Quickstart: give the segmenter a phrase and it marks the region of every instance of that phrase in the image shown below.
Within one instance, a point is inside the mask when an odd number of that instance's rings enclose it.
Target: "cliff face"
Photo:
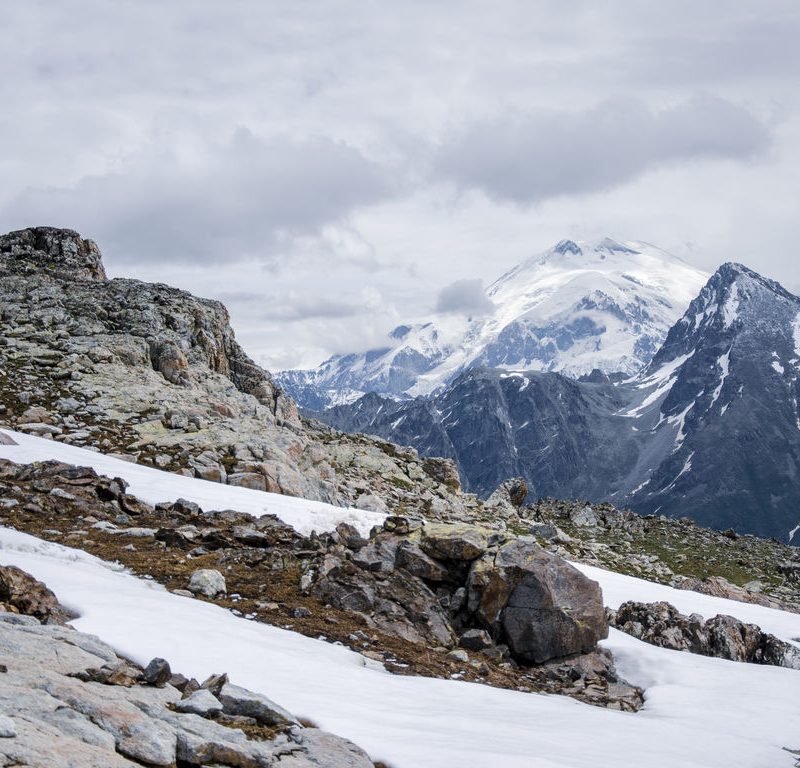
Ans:
[[[33,228],[0,236],[0,417],[20,429],[68,443],[121,453],[141,462],[211,480],[341,504],[356,503],[378,509],[419,508],[458,515],[482,506],[472,497],[462,495],[452,481],[456,473],[435,460],[423,462],[413,449],[399,449],[377,439],[342,435],[320,425],[301,422],[294,402],[274,383],[271,375],[253,362],[237,343],[224,305],[162,284],[107,278],[98,247],[71,230]]]

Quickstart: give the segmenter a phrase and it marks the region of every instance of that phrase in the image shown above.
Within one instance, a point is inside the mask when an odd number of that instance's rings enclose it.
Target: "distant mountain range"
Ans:
[[[642,242],[617,242],[608,238],[590,243],[567,240],[511,269],[486,289],[485,313],[471,317],[455,313],[439,313],[421,322],[410,322],[393,329],[384,348],[332,357],[313,370],[282,371],[275,379],[303,408],[316,411],[355,400],[369,392],[400,399],[439,392],[467,370],[477,367],[489,367],[515,371],[552,371],[575,377],[595,371],[633,375],[651,360],[670,330],[709,276],[663,250]]]
[[[514,270],[489,289],[492,297],[509,296],[497,289],[532,270],[542,276],[557,252],[563,254],[556,283],[568,287],[548,293],[547,306],[559,308],[558,323],[536,313],[545,300],[484,320],[481,329],[514,316],[503,328],[552,328],[552,338],[558,337],[557,326],[580,327],[579,316],[587,317],[586,333],[567,334],[568,342],[536,357],[542,346],[516,347],[505,356],[493,356],[503,332],[483,336],[471,369],[464,358],[452,368],[455,378],[433,397],[404,400],[372,394],[321,413],[322,419],[344,430],[369,432],[417,448],[423,453],[455,458],[466,487],[484,496],[509,476],[525,476],[532,496],[608,500],[640,512],[690,517],[704,525],[793,540],[800,518],[800,298],[742,265],[728,263],[719,268],[661,338],[661,329],[680,301],[679,283],[693,290],[700,273],[656,250],[616,244],[588,247],[564,242],[542,258]],[[576,284],[596,288],[594,304],[582,316],[574,300]],[[615,383],[603,371],[636,369],[637,360],[641,370]],[[526,366],[533,360],[539,370],[514,373],[497,365]],[[625,268],[604,271],[604,263],[618,258]],[[563,374],[583,373],[589,364],[597,370],[577,380]],[[647,289],[642,275],[646,263],[652,278]],[[588,263],[599,266],[595,278],[589,278]],[[573,277],[564,278],[577,259]]]

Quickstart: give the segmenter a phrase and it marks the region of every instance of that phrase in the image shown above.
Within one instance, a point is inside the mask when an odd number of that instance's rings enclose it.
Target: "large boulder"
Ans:
[[[598,641],[606,637],[608,630],[600,587],[560,557],[550,553],[529,540],[517,540],[501,547],[496,553],[481,558],[473,564],[467,582],[468,609],[476,621],[488,630],[496,642],[505,642],[516,659],[524,663],[540,664],[550,659],[594,651]]]

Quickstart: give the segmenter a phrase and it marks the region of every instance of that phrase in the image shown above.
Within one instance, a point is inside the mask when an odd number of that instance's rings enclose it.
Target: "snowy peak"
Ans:
[[[438,392],[461,373],[478,365],[517,371],[531,370],[560,372],[575,378],[593,372],[634,374],[650,361],[673,325],[709,276],[661,249],[644,242],[603,239],[595,241],[563,240],[509,270],[486,289],[488,314],[470,318],[452,313],[439,313],[419,321],[400,324],[389,334],[385,348],[334,357],[312,371],[290,371],[279,374],[277,379],[303,406],[315,410],[372,391],[393,397],[404,398]]]
[[[687,355],[700,348],[723,345],[732,346],[736,335],[784,336],[800,310],[800,300],[779,284],[738,263],[729,262],[722,265],[711,277],[682,317],[669,332],[662,348],[655,356],[645,375],[650,376],[679,357]]]

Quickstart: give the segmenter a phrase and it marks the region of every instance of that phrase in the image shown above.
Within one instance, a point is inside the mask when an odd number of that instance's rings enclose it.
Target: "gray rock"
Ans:
[[[164,687],[169,681],[172,675],[169,663],[165,660],[161,658],[153,658],[144,669],[142,675],[144,680],[147,684],[159,687]]]
[[[189,591],[195,594],[199,594],[211,598],[226,594],[227,590],[225,579],[223,575],[218,571],[214,569],[198,569],[191,574],[190,580],[188,586]]]
[[[222,712],[223,708],[220,702],[209,690],[201,688],[175,704],[175,709],[180,712],[195,714],[201,716],[206,716]]]
[[[299,725],[297,719],[290,713],[265,696],[245,689],[227,682],[222,688],[219,695],[219,699],[226,714],[251,717],[263,725],[276,726]]]
[[[13,720],[9,717],[4,715],[0,715],[0,738],[15,738],[17,735],[17,730]]]

